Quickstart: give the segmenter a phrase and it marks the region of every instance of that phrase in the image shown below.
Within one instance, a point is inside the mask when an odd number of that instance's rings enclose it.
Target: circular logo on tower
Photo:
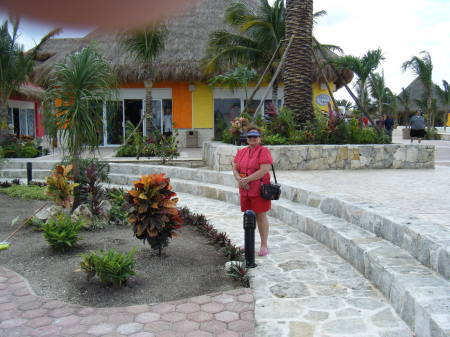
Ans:
[[[323,94],[321,94],[316,97],[316,103],[321,106],[325,106],[329,103],[331,99],[329,95]]]

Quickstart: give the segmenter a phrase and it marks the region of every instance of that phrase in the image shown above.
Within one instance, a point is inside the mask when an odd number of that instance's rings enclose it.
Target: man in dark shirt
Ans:
[[[391,116],[385,116],[384,125],[385,129],[389,136],[392,141],[392,134],[394,126],[394,121]]]

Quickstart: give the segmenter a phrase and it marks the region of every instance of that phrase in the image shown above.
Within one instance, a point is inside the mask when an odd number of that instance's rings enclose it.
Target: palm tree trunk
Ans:
[[[3,98],[1,99],[0,100],[0,145],[4,141],[9,133],[8,120],[8,109],[7,100],[6,102]]]
[[[293,111],[296,121],[299,125],[303,125],[314,118],[312,103],[312,36],[313,14],[313,0],[287,0],[286,5],[286,37],[289,38],[293,35],[295,35],[292,45],[288,52],[284,71],[285,93],[285,106],[289,109]]]
[[[144,81],[145,91],[145,109],[146,127],[146,131],[145,135],[148,136],[153,132],[153,114],[152,109],[153,111],[152,98],[152,91],[153,81],[154,80],[151,79]],[[141,117],[144,118],[144,115]]]

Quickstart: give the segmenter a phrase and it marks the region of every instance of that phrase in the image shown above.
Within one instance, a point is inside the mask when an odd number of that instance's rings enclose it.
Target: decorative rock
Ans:
[[[73,221],[77,221],[79,219],[83,220],[83,226],[86,228],[90,228],[92,224],[92,220],[93,216],[88,206],[84,204],[82,204],[76,208],[73,212],[72,215],[72,219]]]
[[[112,205],[110,201],[108,200],[102,200],[100,203],[99,207],[100,207],[101,216],[106,219],[109,219],[111,210],[112,209]]]

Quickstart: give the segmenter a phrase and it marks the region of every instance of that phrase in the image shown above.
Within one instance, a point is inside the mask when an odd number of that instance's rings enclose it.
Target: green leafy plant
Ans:
[[[440,140],[441,138],[441,136],[436,128],[427,128],[426,131],[425,139],[430,140]]]
[[[46,193],[46,188],[34,185],[14,185],[8,186],[5,184],[8,187],[1,187],[0,192],[9,196],[12,197],[28,200],[49,200],[50,198]]]
[[[266,145],[284,145],[289,144],[289,140],[285,137],[282,136],[278,134],[274,134],[265,136],[264,135],[263,142]]]
[[[108,191],[108,197],[110,201],[112,206],[111,208],[109,221],[111,224],[122,225],[127,223],[127,218],[128,214],[126,209],[125,192],[121,189],[112,189]]]
[[[177,198],[171,198],[177,194],[172,191],[172,187],[170,184],[170,179],[163,174],[143,175],[140,180],[134,182],[134,188],[126,193],[126,198],[128,210],[128,221],[133,228],[134,233],[137,238],[148,242],[153,250],[158,250],[158,254],[161,255],[162,249],[168,245],[169,239],[176,236],[175,230],[180,229],[183,222],[176,207],[178,200]]]
[[[66,250],[74,247],[78,241],[83,238],[78,236],[79,232],[83,226],[82,220],[73,221],[69,215],[63,213],[51,218],[42,226],[43,235],[46,240],[53,248],[64,252]]]
[[[74,188],[79,185],[76,183],[69,183],[73,178],[71,175],[72,167],[71,165],[65,166],[57,165],[53,171],[51,176],[47,177],[46,181],[47,185],[47,192],[48,196],[52,198],[57,205],[60,205],[65,208],[70,208],[73,200],[73,194]]]
[[[113,249],[106,250],[100,250],[96,252],[92,252],[80,255],[83,259],[80,265],[81,269],[86,272],[88,281],[96,275],[102,283],[119,287],[126,283],[129,278],[135,275],[135,258],[136,250],[134,247],[129,253],[123,253]]]
[[[95,164],[91,164],[85,171],[86,181],[81,187],[80,192],[82,201],[87,203],[91,211],[93,216],[100,217],[102,213],[101,202],[106,199],[106,193],[104,189],[101,185]]]

